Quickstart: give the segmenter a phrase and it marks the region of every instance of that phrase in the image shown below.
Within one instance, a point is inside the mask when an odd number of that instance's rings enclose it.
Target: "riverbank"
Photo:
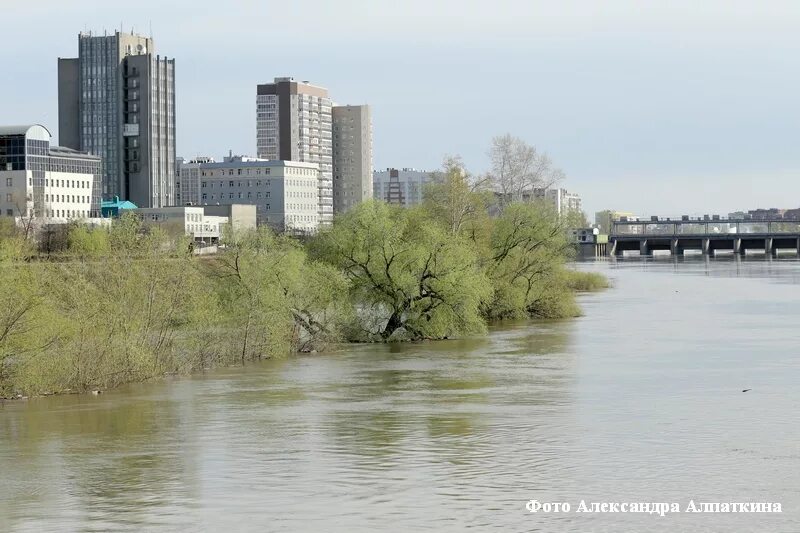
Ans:
[[[561,318],[580,315],[574,293],[604,286],[601,277],[567,268],[570,248],[559,219],[535,204],[508,205],[497,218],[475,213],[450,225],[450,213],[431,206],[405,210],[378,202],[368,202],[339,217],[332,228],[303,243],[265,229],[227,237],[224,252],[202,260],[189,254],[183,240],[173,238],[135,218],[120,220],[109,228],[75,227],[69,237],[69,248],[54,261],[29,261],[24,242],[0,238],[0,285],[11,288],[0,295],[0,397],[78,391],[106,390],[127,383],[286,356],[299,352],[321,351],[338,343],[394,342],[465,337],[485,333],[489,322],[506,319]]]

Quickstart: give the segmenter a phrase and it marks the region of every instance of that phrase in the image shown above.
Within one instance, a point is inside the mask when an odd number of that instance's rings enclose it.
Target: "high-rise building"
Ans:
[[[96,36],[89,33],[81,33],[78,38],[79,50],[78,58],[58,59],[59,104],[59,141],[64,146],[101,156],[103,161],[103,177],[102,192],[105,197],[119,197],[145,207],[159,207],[174,204],[175,148],[175,61],[155,55],[153,39],[137,35],[117,32],[113,35]]]
[[[327,89],[312,85],[307,82],[296,82],[292,77],[274,78],[274,83],[257,85],[257,155],[261,158],[319,164],[318,202],[319,224],[331,224],[333,217],[332,105]]]
[[[372,165],[372,121],[371,110],[368,105],[348,106],[334,106],[332,111],[333,125],[333,178],[334,213],[344,212],[359,203],[372,198],[373,194]]]
[[[424,199],[424,191],[426,186],[434,181],[434,173],[410,168],[399,169],[389,168],[384,171],[374,171],[373,176],[373,197],[388,203],[408,207],[421,204]]]
[[[56,146],[50,144],[51,133],[42,125],[0,127],[0,215],[30,220],[45,219],[49,222],[65,222],[78,219],[95,218],[100,217],[100,198],[99,193],[101,161],[99,157]]]

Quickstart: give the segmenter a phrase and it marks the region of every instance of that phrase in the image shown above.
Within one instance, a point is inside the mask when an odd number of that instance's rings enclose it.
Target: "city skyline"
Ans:
[[[445,31],[459,4],[443,1],[427,7],[415,0],[399,6],[368,7],[363,1],[338,4],[336,9],[317,1],[290,6],[241,2],[226,7],[225,17],[182,1],[166,7],[147,0],[134,13],[112,6],[98,6],[84,0],[66,7],[56,3],[19,7],[7,34],[19,38],[44,24],[44,33],[7,63],[6,75],[17,82],[0,87],[7,123],[42,123],[53,131],[57,129],[56,57],[70,54],[78,31],[113,32],[121,19],[124,30],[150,34],[150,18],[157,45],[180,63],[177,79],[177,154],[187,158],[233,152],[255,154],[252,86],[286,75],[327,87],[338,103],[367,103],[374,109],[374,168],[400,167],[437,168],[445,154],[460,154],[473,173],[487,170],[490,137],[509,132],[548,152],[568,178],[560,185],[581,194],[588,214],[606,208],[662,215],[717,213],[760,207],[796,207],[800,202],[800,186],[796,177],[800,166],[792,142],[800,129],[800,112],[793,95],[800,79],[795,52],[800,46],[793,32],[800,15],[788,2],[765,6],[711,2],[687,12],[688,2],[643,7],[631,2],[609,2],[601,8],[501,2],[483,6],[476,3],[458,17],[461,31]],[[255,31],[267,15],[279,13],[284,21],[263,35]],[[290,30],[304,20],[309,38],[293,40]],[[317,10],[320,16],[306,21],[307,10]],[[756,97],[764,87],[769,87],[769,97]],[[42,14],[59,23],[42,23]],[[158,6],[158,19],[150,14]]]

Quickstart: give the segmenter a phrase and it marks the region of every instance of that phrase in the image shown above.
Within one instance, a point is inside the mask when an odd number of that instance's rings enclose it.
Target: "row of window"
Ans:
[[[287,175],[302,176],[316,176],[319,172],[315,169],[295,168],[287,167],[283,173]],[[227,175],[231,176],[235,175],[239,176],[244,175],[251,175],[251,169],[249,168],[243,169],[239,167],[234,175],[234,169],[227,169]],[[213,170],[207,171],[202,169],[201,176],[215,177],[215,171]],[[226,176],[226,169],[222,169],[217,172],[217,176]],[[271,169],[269,168],[263,168],[263,175],[271,175]],[[255,175],[261,175],[262,168],[255,168]]]
[[[83,196],[67,195],[45,194],[45,201],[48,202],[52,201],[55,202],[61,202],[84,203],[90,203],[91,201],[90,196]]]
[[[59,218],[88,218],[90,212],[87,210],[47,210],[47,215],[46,216],[50,218],[54,217]]]

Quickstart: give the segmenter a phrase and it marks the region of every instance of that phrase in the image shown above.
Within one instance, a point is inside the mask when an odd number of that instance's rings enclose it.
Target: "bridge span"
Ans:
[[[638,251],[640,255],[650,255],[659,250],[668,250],[674,255],[682,255],[687,250],[697,250],[704,254],[712,255],[719,251],[727,251],[737,254],[756,252],[774,256],[781,250],[789,250],[800,255],[800,220],[787,220],[783,219],[756,221],[755,220],[713,219],[690,219],[684,216],[682,220],[660,219],[653,217],[647,221],[640,220],[634,221],[621,220],[613,221],[609,237],[608,254],[613,255],[622,255],[627,251]]]

